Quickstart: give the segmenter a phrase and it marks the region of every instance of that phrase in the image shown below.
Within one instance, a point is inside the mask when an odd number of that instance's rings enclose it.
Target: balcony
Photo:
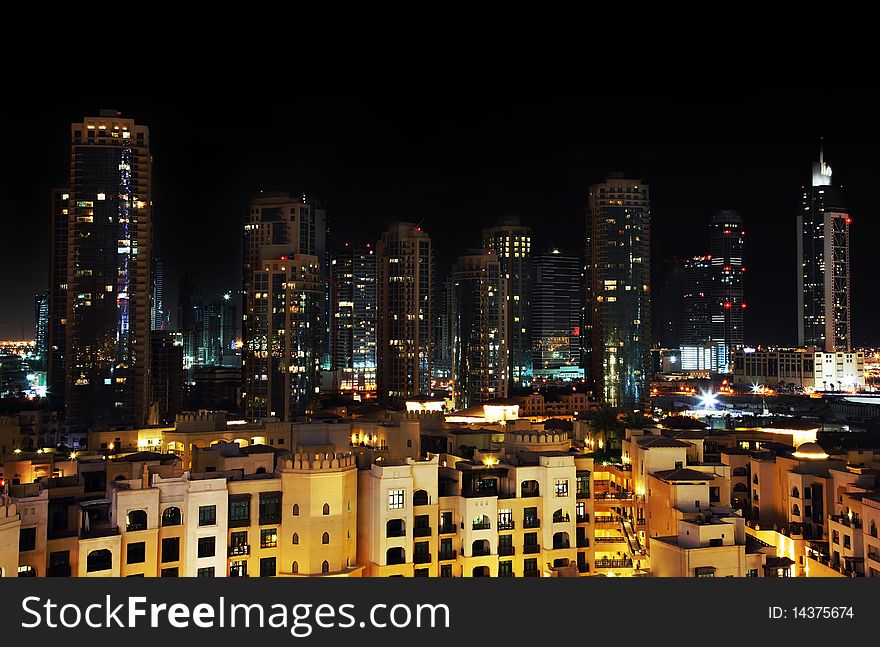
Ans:
[[[523,548],[523,554],[536,554],[540,552],[540,546],[536,544],[534,545],[525,545]]]
[[[567,514],[559,515],[554,515],[553,518],[553,523],[566,523],[570,522],[570,516],[566,513]]]
[[[588,490],[586,491],[580,491],[576,492],[576,498],[579,499],[589,499],[590,497],[590,491]]]
[[[633,564],[632,560],[626,559],[598,559],[594,561],[595,568],[633,568]]]
[[[623,543],[627,540],[621,536],[596,536],[593,540],[597,543]]]
[[[79,534],[81,539],[91,539],[108,537],[118,535],[119,533],[119,529],[116,525],[112,527],[93,528],[87,529],[81,529]]]
[[[415,554],[413,558],[413,564],[423,564],[432,562],[430,553],[425,554]]]
[[[431,536],[432,532],[432,527],[415,527],[414,530],[414,537],[427,537]]]
[[[50,566],[47,570],[47,577],[71,577],[71,566],[68,564],[58,564],[60,565]]]
[[[228,548],[228,556],[232,557],[250,555],[250,544],[241,544],[239,545],[233,545]]]
[[[617,491],[615,492],[604,492],[595,494],[595,499],[600,501],[609,500],[613,500],[630,501],[638,499],[639,500],[644,500],[644,497],[637,497],[634,493],[626,491]]]
[[[578,537],[576,540],[576,544],[577,548],[589,548],[589,539],[585,537]]]
[[[405,537],[406,533],[405,529],[401,528],[393,528],[391,529],[387,529],[386,534],[386,538],[392,538]]]
[[[498,546],[498,556],[511,556],[515,555],[515,546]]]
[[[527,529],[531,529],[540,528],[540,519],[536,517],[534,518],[525,518],[523,521],[523,528]]]
[[[536,570],[527,570],[529,571],[524,571],[523,576],[524,577],[540,577],[540,571]]]
[[[486,521],[481,522],[474,522],[472,525],[472,530],[490,530],[491,526],[490,522]]]
[[[569,539],[562,540],[554,540],[552,546],[553,550],[558,550],[567,549],[571,548]]]
[[[441,524],[439,528],[439,534],[455,534],[457,531],[457,526],[451,523],[449,524]]]
[[[455,550],[440,550],[438,556],[439,561],[447,561],[456,559],[457,551]]]
[[[515,530],[515,522],[512,520],[507,520],[503,521],[498,521],[498,531],[511,530]]]
[[[621,523],[622,519],[621,517],[614,515],[595,515],[593,521],[595,525],[602,527],[615,526]]]
[[[847,515],[830,515],[830,520],[850,528],[861,529],[862,525],[861,521],[857,518],[851,518]]]
[[[500,573],[499,572],[498,577],[515,577],[515,573],[511,572],[513,571],[507,571],[509,572]]]
[[[582,515],[576,515],[576,523],[589,523],[589,514],[584,514]]]

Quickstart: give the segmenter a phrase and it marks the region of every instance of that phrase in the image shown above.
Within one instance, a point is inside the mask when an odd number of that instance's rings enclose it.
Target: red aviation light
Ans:
[[[733,306],[732,305],[730,302],[724,302],[724,308],[729,309]]]
[[[742,303],[741,306],[742,309],[746,309],[746,303]]]
[[[847,216],[845,220],[845,221],[847,225],[851,224],[852,220],[853,219],[849,216]]]

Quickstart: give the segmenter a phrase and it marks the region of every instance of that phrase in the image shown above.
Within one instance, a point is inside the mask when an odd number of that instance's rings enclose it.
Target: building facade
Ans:
[[[558,248],[553,248],[532,258],[532,339],[533,365],[535,369],[545,370],[578,365],[580,360],[581,328],[581,262],[577,257],[562,253]]]
[[[710,255],[708,259],[711,264],[711,283],[709,287],[712,343],[717,349],[718,371],[729,372],[733,351],[742,346],[744,341],[743,323],[746,306],[743,287],[745,268],[743,264],[743,252],[745,232],[742,219],[735,211],[724,210],[716,213],[712,218],[710,229]]]
[[[336,254],[331,261],[331,347],[331,368],[334,372],[334,388],[345,391],[375,393],[376,388],[377,316],[376,275],[376,258],[374,246],[369,243],[362,245],[350,245],[346,243],[344,250]]]
[[[809,349],[775,349],[759,350],[745,349],[735,351],[733,357],[733,383],[740,385],[766,385],[772,388],[783,386],[791,386],[812,391],[840,391],[857,389],[865,386],[864,351],[827,353]]]

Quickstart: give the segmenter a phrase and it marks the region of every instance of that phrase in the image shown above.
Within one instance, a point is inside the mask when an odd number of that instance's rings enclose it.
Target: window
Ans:
[[[128,543],[126,560],[127,564],[145,563],[145,542]]]
[[[19,549],[20,552],[35,550],[36,546],[36,528],[20,528]]]
[[[126,531],[129,532],[143,530],[147,529],[147,513],[143,510],[132,510],[127,513]]]
[[[322,536],[322,544],[328,544],[330,543],[329,534],[325,531]]]
[[[513,570],[512,561],[505,560],[499,562],[499,576],[508,576],[508,577],[513,575]]]
[[[292,515],[295,516],[299,516],[300,512],[300,510],[298,504],[294,504],[292,510]]]
[[[87,572],[97,572],[112,569],[112,554],[110,550],[104,549],[89,552],[87,558]]]
[[[513,516],[512,509],[498,509],[498,530],[510,530],[514,528]]]
[[[427,491],[421,489],[416,491],[413,495],[413,506],[428,505],[429,503],[429,496]]]
[[[215,577],[215,567],[207,567],[205,568],[201,568],[197,569],[197,577]]]
[[[161,523],[162,526],[173,526],[181,524],[181,512],[179,508],[174,506],[166,508],[163,512]]]
[[[322,514],[325,516],[329,516],[330,514],[330,507],[328,503],[323,504]]]
[[[324,560],[322,563],[322,567],[321,572],[324,573],[328,573],[329,571],[329,565],[328,561]]]
[[[166,538],[162,539],[161,560],[164,563],[179,561],[179,537],[174,537],[172,538]]]
[[[389,509],[404,509],[404,495],[405,493],[403,489],[396,489],[394,490],[389,490],[388,495]]]
[[[444,564],[440,566],[440,577],[452,577],[452,564]]]
[[[261,548],[273,548],[277,547],[277,528],[272,528],[268,529],[261,529]]]
[[[260,577],[271,577],[276,575],[276,557],[270,557],[268,558],[262,558],[260,561]]]
[[[281,492],[265,492],[260,494],[259,509],[259,521],[260,525],[277,524],[281,522]]]
[[[537,558],[528,558],[523,561],[524,569],[524,573],[528,574],[533,575],[537,574],[538,570],[537,563]]]
[[[299,570],[298,564],[297,560],[292,563],[292,567],[291,572],[294,574],[298,574]]]
[[[715,567],[698,567],[694,569],[694,576],[699,578],[702,577],[715,577]]]
[[[567,479],[556,479],[555,482],[555,493],[556,497],[568,497],[569,493],[568,485],[569,483]]]
[[[232,527],[246,526],[250,524],[250,495],[237,495],[229,497],[229,526]]]
[[[215,537],[212,536],[208,537],[202,537],[198,538],[198,551],[197,553],[199,558],[205,558],[214,557],[216,552],[215,547],[216,541]]]
[[[216,505],[211,505],[207,506],[199,506],[199,526],[216,525]]]
[[[176,566],[171,568],[165,568],[161,569],[160,577],[179,577],[179,570]]]
[[[749,569],[746,574],[746,577],[758,577],[758,569]]]

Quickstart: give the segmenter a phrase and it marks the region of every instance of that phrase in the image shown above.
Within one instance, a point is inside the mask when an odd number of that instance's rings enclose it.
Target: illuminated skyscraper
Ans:
[[[54,192],[50,273],[50,350],[55,356],[50,362],[51,379],[50,392],[58,389],[57,371],[63,365],[67,424],[74,432],[110,424],[142,424],[146,422],[149,394],[151,283],[151,160],[148,129],[114,111],[105,111],[72,125],[69,189]],[[63,330],[66,348],[59,341]]]
[[[69,285],[67,259],[68,251],[68,217],[70,213],[70,189],[54,189],[51,195],[49,266],[49,284],[48,297],[49,319],[47,334],[47,392],[50,403],[56,410],[63,411],[66,403],[67,296]]]
[[[592,384],[595,397],[617,407],[638,407],[645,398],[646,372],[650,362],[650,222],[649,189],[641,180],[627,179],[615,172],[604,182],[591,186],[589,195],[585,268],[584,331],[588,338],[583,359],[588,379]]]
[[[532,376],[531,271],[531,229],[521,224],[519,217],[509,216],[501,219],[497,225],[483,230],[483,247],[493,251],[501,264],[503,274],[508,285],[508,323],[509,375],[512,385],[527,386],[531,384]]]
[[[244,309],[242,331],[243,346],[242,401],[246,417],[256,419],[271,416],[287,421],[311,411],[319,382],[324,306],[324,288],[320,263],[315,251],[316,243],[312,205],[283,193],[261,193],[252,200],[247,221],[244,227],[243,274]]]
[[[213,301],[205,306],[202,324],[201,346],[199,350],[199,364],[209,366],[231,365],[235,363],[236,346],[238,326],[237,307],[233,301],[231,292],[226,292],[221,298]]]
[[[558,249],[554,248],[533,258],[532,281],[531,316],[533,347],[533,364],[535,369],[557,369],[563,366],[577,366],[579,362],[580,346],[580,324],[582,291],[580,286],[581,264],[579,257],[564,254]]]
[[[164,330],[166,326],[164,292],[164,266],[162,262],[158,257],[153,258],[151,277],[151,330],[155,331]]]
[[[710,245],[711,283],[710,291],[711,335],[712,344],[717,350],[717,371],[726,372],[732,369],[730,364],[734,350],[742,346],[744,341],[743,323],[746,306],[743,288],[745,268],[743,264],[743,252],[745,232],[742,219],[735,211],[724,210],[716,213],[712,218],[710,229]]]
[[[40,370],[46,370],[45,365],[48,355],[48,344],[49,310],[49,300],[48,293],[42,293],[35,296],[35,353],[38,357]]]
[[[344,250],[334,255],[331,262],[332,284],[331,330],[332,346],[332,368],[337,381],[336,388],[345,391],[374,392],[376,388],[377,305],[376,300],[376,259],[374,245],[350,245],[346,243]]]
[[[451,310],[452,352],[452,379],[454,406],[459,410],[498,398],[508,397],[508,351],[507,344],[508,308],[507,287],[509,283],[501,263],[492,250],[473,250],[458,258],[452,272],[452,306]]]
[[[811,185],[803,188],[802,208],[797,217],[798,342],[799,347],[814,347],[830,352],[851,350],[851,322],[849,241],[851,218],[838,191],[831,182],[832,170],[824,161],[824,150],[820,148],[819,161],[813,163]]]
[[[377,388],[379,399],[391,403],[401,403],[405,398],[431,392],[431,365],[433,358],[433,297],[434,261],[430,236],[415,224],[395,222],[383,233],[377,244],[377,297],[378,305]]]

